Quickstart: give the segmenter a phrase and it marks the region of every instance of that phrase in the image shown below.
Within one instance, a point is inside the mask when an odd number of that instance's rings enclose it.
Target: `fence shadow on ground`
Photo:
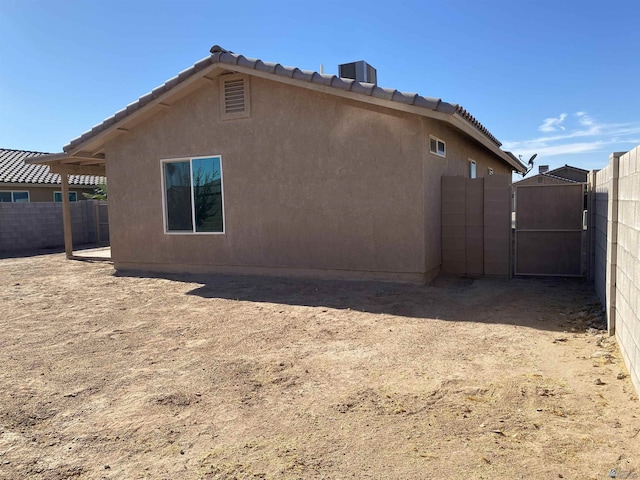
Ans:
[[[591,285],[580,279],[550,278],[529,278],[519,279],[491,278],[472,279],[441,275],[428,285],[419,285],[366,281],[329,280],[230,275],[160,274],[137,272],[115,272],[116,276],[165,278],[174,281],[201,284],[186,294],[205,298],[337,309],[415,318],[510,324],[551,331],[580,331],[590,327],[604,328],[602,310]]]

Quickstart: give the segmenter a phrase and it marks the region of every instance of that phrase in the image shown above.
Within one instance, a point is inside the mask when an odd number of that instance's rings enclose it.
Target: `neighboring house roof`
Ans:
[[[555,175],[550,172],[546,172],[541,175],[548,177],[560,180],[562,180],[569,183],[583,183],[576,180],[571,179],[561,176]]]
[[[40,184],[61,185],[61,180],[60,175],[50,173],[48,166],[41,164],[33,164],[25,163],[25,159],[30,159],[45,155],[48,153],[0,148],[0,184],[6,183],[17,184]],[[69,185],[93,187],[106,181],[104,177],[77,175],[71,175],[69,178]]]
[[[541,183],[543,178],[549,178],[557,180],[564,183],[582,183],[577,181],[550,174],[547,172],[542,173],[513,182],[513,185],[535,183],[533,179],[540,179]]]
[[[584,169],[567,165],[556,168],[555,169],[540,173],[528,178],[523,179],[513,183],[515,184],[523,182],[532,183],[530,181],[536,178],[548,177],[557,180],[568,183],[584,183],[584,181],[577,180],[563,175],[563,171],[571,170],[581,175],[584,175],[586,182],[586,177],[589,171]]]
[[[588,177],[588,171],[580,168],[567,165],[554,169],[546,173],[562,178],[579,182],[586,182]]]
[[[416,114],[446,122],[472,138],[518,172],[525,173],[526,167],[511,153],[500,149],[501,144],[486,128],[461,106],[445,102],[437,98],[432,98],[385,88],[372,84],[320,73],[244,57],[226,50],[216,45],[210,49],[211,55],[201,60],[84,133],[63,147],[64,152],[49,155],[36,162],[60,165],[69,173],[81,173],[99,170],[104,171],[105,161],[104,146],[106,141],[113,136],[129,131],[130,127],[145,118],[157,108],[163,109],[169,106],[202,79],[213,80],[212,76],[230,72],[237,72],[264,78],[376,105]]]
[[[565,169],[568,169],[576,171],[581,173],[588,174],[590,170],[587,170],[572,166],[565,164],[564,166],[556,168],[545,173],[552,174],[553,174]]]

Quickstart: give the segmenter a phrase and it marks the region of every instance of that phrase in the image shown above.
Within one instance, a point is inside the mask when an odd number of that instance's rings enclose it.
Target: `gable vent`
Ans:
[[[245,107],[244,96],[244,79],[237,79],[239,80],[225,81],[224,84],[225,113],[229,114],[232,113],[244,112]]]
[[[221,83],[221,95],[222,99],[221,112],[223,119],[243,118],[249,116],[249,86],[248,77],[241,75],[229,75],[228,78],[222,78]]]

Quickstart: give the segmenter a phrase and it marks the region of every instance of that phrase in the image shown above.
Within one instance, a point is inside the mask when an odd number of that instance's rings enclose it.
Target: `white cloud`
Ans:
[[[579,142],[557,145],[542,146],[523,150],[518,150],[519,154],[525,157],[536,153],[541,157],[548,157],[560,155],[575,154],[599,151],[606,143],[599,141],[595,141],[593,142]]]
[[[543,132],[552,132],[560,130],[565,130],[565,127],[561,125],[567,117],[567,113],[563,113],[558,117],[553,117],[545,119],[542,124],[537,128]]]
[[[559,116],[545,119],[538,130],[548,133],[556,133],[525,140],[504,142],[502,148],[524,157],[537,153],[541,157],[547,157],[572,154],[583,154],[589,152],[602,152],[607,154],[613,151],[627,150],[638,144],[638,139],[640,135],[640,123],[600,123],[586,112],[580,111],[570,116],[564,113]]]
[[[580,111],[582,112],[576,112],[575,115],[578,119],[581,125],[587,126],[591,126],[595,124],[595,121],[585,112]]]

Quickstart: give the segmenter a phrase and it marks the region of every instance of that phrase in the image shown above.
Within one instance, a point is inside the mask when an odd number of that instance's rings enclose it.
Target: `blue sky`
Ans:
[[[640,143],[640,4],[635,1],[472,1],[326,1],[321,2],[158,0],[0,0],[0,147],[59,153],[66,143],[205,56],[215,43],[242,55],[306,69],[337,73],[337,64],[364,59],[378,70],[378,85],[438,98],[464,106],[503,143],[503,148],[526,159],[537,152],[536,164],[548,164],[553,168],[566,164],[588,169],[604,167],[612,151],[627,151]]]

